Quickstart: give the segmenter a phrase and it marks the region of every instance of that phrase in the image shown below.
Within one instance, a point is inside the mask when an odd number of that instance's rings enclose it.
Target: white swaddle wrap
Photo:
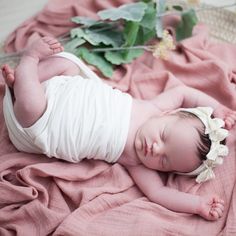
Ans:
[[[47,108],[45,112],[35,124],[28,128],[23,128],[17,121],[13,111],[13,107],[12,98],[8,87],[6,87],[6,92],[3,106],[6,123],[11,141],[15,145],[18,150],[33,153],[43,153],[50,157],[54,157],[66,160],[72,162],[78,162],[85,158],[101,159],[109,162],[113,162],[117,161],[124,149],[127,138],[129,127],[131,112],[132,100],[131,96],[103,83],[83,62],[73,55],[68,53],[60,53],[55,56],[65,57],[77,63],[87,80],[80,76],[57,76],[42,83],[45,88],[45,92],[47,100]]]

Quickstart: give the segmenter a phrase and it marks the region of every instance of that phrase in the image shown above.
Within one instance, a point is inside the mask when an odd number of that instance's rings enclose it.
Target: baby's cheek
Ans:
[[[138,150],[142,150],[142,143],[140,139],[136,139],[135,144],[136,149]]]

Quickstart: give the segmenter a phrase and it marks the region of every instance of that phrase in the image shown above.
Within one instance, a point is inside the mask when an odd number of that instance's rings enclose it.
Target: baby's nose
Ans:
[[[159,144],[156,142],[154,142],[152,146],[152,150],[153,156],[162,155],[164,154],[164,149],[163,145]]]

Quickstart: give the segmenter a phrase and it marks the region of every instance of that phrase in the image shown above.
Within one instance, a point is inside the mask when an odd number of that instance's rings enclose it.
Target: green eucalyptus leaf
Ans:
[[[85,34],[84,30],[79,27],[77,28],[73,28],[70,32],[70,37],[73,38],[77,38],[75,37],[79,38],[83,38]]]
[[[156,6],[156,10],[158,15],[160,15],[164,13],[166,8],[166,0],[157,0],[156,3],[157,3]]]
[[[163,32],[162,17],[161,15],[165,12],[165,0],[157,0],[156,9],[156,34],[158,38],[162,38],[163,36]]]
[[[78,16],[74,17],[73,18],[72,16],[71,21],[75,23],[84,25],[85,26],[90,26],[92,25],[102,23],[100,22],[95,20],[88,17]]]
[[[91,29],[86,29],[76,28],[71,30],[71,38],[76,38],[74,37],[80,38],[85,40],[91,44],[95,46],[97,46],[102,43],[106,45],[112,45],[113,47],[117,47],[121,45],[123,42],[123,37],[121,33],[117,31],[110,29],[101,30]]]
[[[112,64],[105,60],[101,53],[91,52],[86,48],[84,47],[80,47],[76,52],[75,54],[83,59],[88,63],[95,66],[101,71],[103,75],[110,78],[113,74],[113,69]]]
[[[197,24],[198,20],[198,19],[194,10],[192,9],[189,10],[189,11],[182,13],[181,18],[181,20],[176,29],[176,40],[179,41],[186,38],[191,36],[192,34],[193,27]]]
[[[92,29],[97,28],[97,30],[107,29],[111,29],[114,28],[114,23],[112,22],[110,23],[102,21],[95,20],[88,17],[77,16],[70,19],[72,20],[72,21],[78,24],[80,24],[84,26],[85,27]]]
[[[100,31],[105,30],[118,28],[116,23],[114,22],[108,22],[110,23],[106,22],[104,22],[100,21],[102,22],[89,26],[89,29],[96,31]]]
[[[86,42],[84,39],[79,38],[75,37],[77,38],[74,38],[66,43],[64,46],[64,50],[68,52],[72,52],[73,53],[77,47],[78,47]]]
[[[162,38],[163,36],[163,28],[162,21],[160,17],[157,17],[156,22],[156,35],[158,38]]]
[[[156,32],[155,28],[153,29],[149,29],[144,27],[140,27],[139,30],[136,40],[135,45],[143,45],[151,39],[155,38]]]
[[[172,8],[178,11],[183,11],[183,7],[179,5],[173,5]]]
[[[105,52],[105,56],[106,60],[112,63],[113,64],[117,65],[129,63],[133,61],[136,58],[142,55],[144,51],[143,49],[130,49],[128,54],[127,55],[126,51],[109,51]]]
[[[131,21],[127,21],[125,24],[124,33],[125,42],[124,46],[126,47],[133,46],[136,41],[136,40],[138,33],[139,27],[139,23]]]
[[[74,28],[76,29],[72,29],[71,31],[71,35],[72,39],[74,37],[81,38],[82,40],[82,38],[91,44],[95,46],[98,46],[100,42],[95,38],[94,38],[87,32],[85,32],[87,31],[80,28]]]
[[[143,2],[138,2],[136,3],[132,3],[121,5],[121,6],[117,8],[113,8],[104,10],[98,12],[99,17],[104,20],[109,20],[107,19],[114,21],[121,19],[128,20],[126,21],[131,21],[140,22],[144,15],[146,9],[148,5]]]
[[[140,25],[146,28],[151,29],[155,28],[156,20],[156,11],[154,3],[151,3],[147,4],[147,9],[146,7],[145,13],[141,21],[140,20]]]
[[[111,45],[114,47],[119,47],[123,42],[123,37],[121,33],[121,32],[116,31],[111,29],[105,30],[95,31],[97,30],[86,29],[85,32],[88,36],[91,42],[92,39],[93,41],[92,45],[98,45],[101,43],[103,43],[105,45]]]

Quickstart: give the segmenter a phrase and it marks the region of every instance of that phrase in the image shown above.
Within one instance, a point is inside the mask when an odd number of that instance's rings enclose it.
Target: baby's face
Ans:
[[[136,134],[135,141],[135,149],[138,156],[141,162],[148,168],[166,172],[172,171],[181,172],[189,172],[195,170],[201,163],[201,161],[197,154],[197,144],[200,139],[196,127],[201,126],[201,122],[197,120],[193,119],[194,120],[180,118],[175,115],[165,115],[157,117],[152,117],[142,125],[139,129]]]

